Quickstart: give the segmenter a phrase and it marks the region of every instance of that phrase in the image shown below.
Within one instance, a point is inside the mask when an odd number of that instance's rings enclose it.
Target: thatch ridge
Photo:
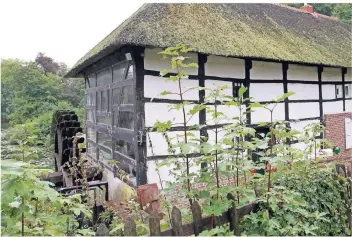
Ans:
[[[198,52],[215,55],[226,56],[259,58],[283,61],[335,66],[351,67],[351,39],[352,33],[351,26],[336,20],[295,10],[276,4],[218,4],[212,3],[190,4],[185,3],[181,4],[149,3],[143,5],[138,11],[125,21],[96,46],[77,62],[67,76],[74,76],[86,67],[123,45],[133,45],[163,47],[173,46],[178,43],[183,43],[192,47]]]

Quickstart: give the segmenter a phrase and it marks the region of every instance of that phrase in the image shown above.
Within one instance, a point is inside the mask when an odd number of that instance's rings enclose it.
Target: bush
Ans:
[[[347,186],[340,184],[336,177],[332,168],[320,168],[315,165],[311,165],[307,162],[302,162],[292,170],[287,169],[276,176],[280,177],[275,181],[274,186],[271,191],[271,197],[269,198],[270,208],[269,214],[267,214],[267,199],[262,200],[259,211],[246,216],[242,222],[244,230],[247,235],[313,235],[324,236],[345,235],[349,233],[346,211],[346,204],[340,195],[340,191],[347,190]]]

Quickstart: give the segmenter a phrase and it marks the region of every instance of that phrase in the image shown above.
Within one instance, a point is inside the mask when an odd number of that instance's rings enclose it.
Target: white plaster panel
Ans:
[[[252,61],[252,68],[250,72],[250,78],[253,79],[275,80],[279,79],[283,79],[282,64],[282,63],[267,62],[257,61]]]
[[[205,68],[205,75],[210,76],[223,77],[234,78],[243,79],[245,76],[245,62],[243,59],[231,58],[216,56],[208,56],[207,63],[206,61]]]
[[[162,59],[162,55],[158,54],[159,52],[163,51],[162,49],[158,48],[146,48],[144,54],[144,68],[148,70],[161,71],[165,69],[167,69],[171,72],[177,72],[171,68],[170,63],[170,59]],[[189,57],[191,58],[185,60],[184,63],[188,63],[192,62],[197,63],[198,61],[198,57],[196,53],[188,53],[184,55],[186,56],[184,57]],[[182,70],[193,75],[198,75],[198,69],[196,68],[184,68]]]
[[[250,97],[253,97],[252,101],[271,101],[271,100],[281,96],[284,94],[283,91],[283,84],[281,83],[251,83],[250,88]]]
[[[241,116],[240,115],[240,107],[235,106],[219,105],[217,107],[217,111],[220,112],[221,112],[225,115],[223,116],[219,116],[216,120],[212,118],[212,113],[207,113],[207,119],[206,123],[209,125],[219,124],[223,124],[232,123],[236,121],[236,120],[232,118],[237,117]],[[215,106],[208,106],[208,108],[215,110]],[[245,106],[242,106],[242,113],[245,112]]]
[[[173,109],[169,111],[170,107],[168,106],[172,106],[172,104],[164,103],[154,103],[150,102],[152,103],[145,103],[145,125],[146,127],[150,127],[154,126],[155,122],[159,121],[164,122],[171,120],[172,123],[174,127],[177,126],[181,126],[183,123],[183,115],[182,108],[178,110]],[[189,126],[190,125],[199,124],[199,117],[198,113],[197,113],[192,116],[187,113],[195,106],[193,105],[186,105],[185,108],[187,122],[188,120],[190,121],[186,124]]]
[[[347,68],[347,72],[345,76],[345,81],[352,81],[352,69],[351,68]]]
[[[149,157],[159,155],[171,155],[168,151],[168,146],[166,138],[164,137],[162,133],[156,132],[148,132],[147,135],[147,156]],[[184,140],[183,131],[177,131],[175,132],[167,132],[167,135],[170,140],[171,138],[171,144],[175,144]],[[199,139],[200,137],[200,132],[198,131],[189,131],[189,132],[194,134],[194,136],[188,136],[188,142],[198,142],[193,139]],[[179,154],[180,150],[176,150],[176,154]],[[200,151],[192,150],[195,153]],[[150,139],[151,143],[150,145],[149,139]]]
[[[345,106],[346,112],[352,112],[352,100],[346,100],[345,102]]]
[[[304,120],[306,121],[302,121],[290,122],[290,125],[292,130],[296,130],[302,132],[304,131],[304,127],[310,124],[314,123],[318,123],[321,121],[317,120]]]
[[[335,99],[336,97],[335,85],[328,84],[326,85],[322,85],[322,95],[323,99]]]
[[[334,102],[323,102],[323,113],[325,114],[338,113],[343,112],[343,101],[336,101]]]
[[[174,167],[175,169],[175,165],[165,166],[158,168],[158,172],[156,169],[157,163],[162,161],[158,160],[156,161],[147,161],[147,180],[148,184],[156,183],[157,184],[159,188],[161,188],[160,181],[163,183],[163,187],[166,188],[167,186],[167,182],[172,182],[176,181],[174,175],[170,172]],[[193,159],[189,159],[190,164],[191,162],[190,169],[190,173],[199,173],[200,171],[200,165],[196,166],[198,165],[192,164],[196,161]],[[176,163],[180,163],[184,166],[186,166],[186,164],[185,159],[179,158],[171,158],[176,161],[174,162]],[[159,177],[160,174],[160,178]]]
[[[318,71],[317,67],[302,66],[300,65],[289,64],[289,67],[287,73],[287,79],[289,80],[293,80],[312,81],[318,81]]]
[[[256,124],[260,122],[269,122],[271,121],[271,117],[270,113],[267,109],[261,108],[254,108],[252,113],[251,114],[251,122],[254,124]],[[273,121],[285,120],[285,112],[284,103],[279,103],[275,108],[273,114]],[[273,108],[274,104],[272,104],[267,107],[272,108]]]
[[[320,117],[319,102],[311,102],[309,103],[289,103],[289,113],[290,119],[298,119],[314,117]]]
[[[222,86],[226,86],[229,88],[224,89],[222,93],[222,95],[227,96],[233,96],[232,92],[233,88],[232,86],[232,82],[215,80],[205,80],[205,87],[208,88],[209,88],[209,90],[205,90],[205,100],[208,101],[213,101],[213,98],[208,97],[211,93],[210,89],[211,90],[215,90],[219,87]],[[226,100],[230,100],[228,99],[223,99]]]
[[[325,67],[323,68],[322,77],[322,81],[342,81],[342,69],[340,68],[333,68]]]
[[[161,92],[166,91],[170,91],[173,93],[179,93],[178,82],[166,81],[165,82],[165,78],[148,75],[144,75],[144,96],[150,98],[156,98],[169,99],[180,100],[180,96],[175,94],[160,95]],[[181,88],[183,92],[187,90],[198,86],[198,80],[183,79],[181,82]],[[187,100],[199,100],[199,94],[197,89],[192,89],[183,94],[183,98]]]
[[[300,142],[298,143],[292,144],[291,147],[298,149],[305,153],[304,159],[315,159],[315,154],[317,158],[318,157],[320,156],[320,150],[318,147],[315,152],[315,150],[314,147],[311,148],[306,144],[302,142]],[[319,143],[319,139],[316,139],[317,143]]]
[[[288,98],[294,100],[298,100],[317,99],[318,101],[319,97],[319,85],[307,84],[292,83],[288,83],[288,91],[292,91],[296,93]]]
[[[215,145],[216,143],[216,133],[215,129],[209,129],[207,130],[208,136],[208,143]],[[217,138],[218,144],[221,143],[222,139],[223,139],[227,132],[228,131],[223,130],[220,128],[218,129]],[[230,148],[230,146],[222,144],[222,147],[223,149]]]

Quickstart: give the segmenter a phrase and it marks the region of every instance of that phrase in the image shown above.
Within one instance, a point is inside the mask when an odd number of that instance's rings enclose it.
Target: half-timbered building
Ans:
[[[235,97],[237,89],[242,85],[249,87],[244,97],[254,97],[255,101],[265,102],[293,90],[296,94],[278,105],[274,114],[274,120],[285,120],[290,122],[291,128],[301,130],[308,123],[328,119],[341,122],[341,132],[335,134],[333,128],[326,127],[333,141],[338,143],[346,154],[352,150],[352,133],[347,129],[352,110],[351,39],[352,34],[351,26],[332,18],[315,13],[309,5],[301,10],[275,4],[158,4],[144,5],[76,63],[66,77],[84,77],[86,84],[86,132],[89,157],[101,163],[110,171],[114,171],[108,160],[116,160],[121,168],[131,174],[134,186],[158,182],[153,160],[163,159],[169,156],[167,143],[160,133],[148,131],[157,120],[163,121],[167,120],[182,121],[182,113],[168,112],[168,104],[181,102],[174,95],[160,96],[159,92],[178,90],[175,84],[160,77],[160,71],[169,67],[168,61],[162,60],[158,53],[164,48],[182,43],[195,49],[188,56],[200,66],[189,70],[190,75],[188,80],[182,82],[185,88],[197,86],[214,87],[220,85],[228,85],[230,89],[223,92]],[[262,109],[258,109],[247,115],[247,122],[254,125],[262,121],[270,121],[270,114]],[[191,91],[183,98],[197,104],[203,102],[206,91]],[[201,112],[190,120],[190,124],[205,124],[210,128],[212,124],[205,112]],[[232,108],[220,105],[219,109],[230,116],[239,113]],[[165,167],[161,172],[163,179],[167,179],[168,171]],[[169,133],[174,134],[180,132],[180,128],[176,126]],[[214,133],[210,129],[206,134],[213,140]],[[293,142],[293,146],[304,148],[304,144]]]

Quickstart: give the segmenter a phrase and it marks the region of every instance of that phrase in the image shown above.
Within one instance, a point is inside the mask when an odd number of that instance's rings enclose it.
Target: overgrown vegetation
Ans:
[[[35,138],[35,144],[31,144],[31,147],[35,146],[50,145],[47,143],[50,132],[53,114],[55,110],[62,109],[74,110],[79,117],[82,125],[84,126],[84,79],[76,78],[65,79],[61,77],[69,70],[64,63],[57,63],[51,58],[40,52],[34,61],[23,61],[16,59],[6,59],[1,61],[1,111],[2,123],[10,122],[10,127],[5,139],[9,140],[10,144],[20,144],[22,140],[27,140],[29,136],[23,128],[27,128],[31,127],[31,132],[30,136]]]
[[[333,235],[348,234],[346,209],[349,205],[342,200],[337,191],[345,186],[339,186],[331,169],[319,169],[316,162],[325,157],[318,148],[331,144],[324,139],[316,140],[315,137],[325,129],[320,123],[308,124],[302,133],[290,128],[287,122],[274,120],[275,107],[295,92],[289,92],[267,104],[252,102],[254,98],[246,98],[244,95],[247,90],[244,86],[240,87],[236,97],[226,95],[227,86],[219,86],[214,89],[199,87],[184,90],[182,82],[188,79],[189,74],[185,72],[186,68],[198,66],[189,60],[186,53],[192,50],[181,44],[175,47],[170,47],[160,53],[170,60],[171,70],[163,70],[160,76],[167,76],[167,81],[173,81],[177,90],[161,92],[162,96],[175,95],[179,96],[180,102],[169,106],[169,111],[176,110],[182,114],[183,121],[180,125],[172,121],[157,121],[154,126],[156,131],[162,133],[169,147],[170,158],[157,163],[157,168],[171,167],[170,174],[174,176],[173,181],[161,182],[163,186],[162,194],[170,198],[164,202],[167,211],[172,202],[187,197],[191,206],[192,201],[199,201],[205,214],[212,216],[214,228],[217,216],[228,210],[234,202],[241,205],[255,200],[257,195],[261,210],[246,217],[241,224],[245,235]],[[269,112],[270,121],[259,123],[258,128],[263,128],[268,132],[260,133],[246,123],[246,114],[258,109]],[[206,91],[205,103],[195,104],[184,99],[184,94],[193,91]],[[206,125],[190,125],[191,117],[197,116],[202,109],[206,109]],[[201,235],[229,235],[230,233],[226,226],[218,226],[210,231],[204,231]],[[308,147],[304,151],[290,146],[292,140],[301,141]],[[189,207],[182,210],[185,220],[192,221]],[[332,192],[324,201],[313,193]],[[230,116],[224,111],[224,107],[237,111],[236,115]],[[182,133],[171,132],[172,126],[181,126]],[[207,136],[200,136],[194,131],[206,129]],[[231,193],[236,199],[229,198]],[[204,184],[200,189],[198,184]],[[336,199],[330,199],[336,195]],[[198,154],[195,159],[194,154]]]
[[[352,24],[352,4],[350,3],[307,3],[312,6],[315,12],[320,13],[324,15],[337,17],[340,20],[345,23]],[[304,4],[302,3],[284,3],[282,4],[297,8],[304,6]]]
[[[182,83],[189,78],[186,69],[199,67],[186,56],[191,49],[181,45],[165,49],[160,54],[170,60],[171,70],[163,70],[160,75],[175,83],[176,91],[163,91],[161,95],[177,95],[180,102],[170,106],[169,110],[179,111],[183,118],[180,124],[173,121],[157,121],[153,129],[162,134],[168,144],[169,158],[156,162],[157,172],[163,167],[168,167],[174,179],[165,183],[159,174],[162,191],[162,211],[166,213],[161,229],[170,227],[170,209],[174,202],[186,199],[189,204],[181,210],[185,221],[192,221],[191,206],[194,201],[199,202],[204,213],[212,217],[212,229],[203,231],[202,236],[226,235],[234,235],[227,225],[220,226],[216,224],[217,217],[230,208],[255,201],[259,202],[259,210],[244,217],[241,223],[242,235],[349,235],[347,212],[351,205],[341,198],[340,191],[347,191],[347,180],[338,178],[330,166],[322,167],[318,165],[318,161],[324,158],[319,149],[321,145],[330,146],[329,142],[323,139],[318,141],[314,138],[324,130],[323,124],[315,123],[306,126],[303,133],[290,128],[288,122],[274,120],[277,105],[295,93],[289,92],[265,104],[254,102],[254,98],[245,96],[248,89],[244,86],[239,87],[235,97],[226,93],[228,86],[218,86],[214,88],[197,87],[185,89]],[[84,111],[79,107],[80,103],[73,99],[68,103],[62,89],[63,83],[58,87],[52,80],[58,77],[60,67],[51,60],[44,58],[38,61],[44,65],[39,66],[32,62],[22,64],[18,61],[7,60],[5,85],[14,90],[8,93],[10,99],[3,106],[12,124],[8,138],[10,143],[17,144],[15,149],[8,157],[12,160],[2,160],[1,168],[2,172],[2,235],[64,235],[68,234],[93,235],[93,229],[84,227],[79,221],[83,213],[86,218],[91,219],[91,206],[84,202],[88,195],[86,190],[80,195],[64,197],[54,190],[49,182],[39,180],[40,176],[48,171],[28,163],[39,158],[37,146],[47,143],[50,130],[52,110],[58,108]],[[110,223],[110,235],[123,235],[123,226],[127,218],[112,208],[108,208],[100,217],[101,222]],[[131,192],[132,197],[125,205],[136,221],[138,235],[146,235],[149,231],[146,221],[145,213]],[[266,111],[270,116],[269,121],[259,123],[256,127],[247,125],[246,114],[256,110]],[[185,94],[192,92],[205,92],[204,102],[195,104],[185,99]],[[20,85],[16,78],[33,79],[32,86],[42,83],[49,83],[30,90]],[[197,116],[205,109],[207,119],[206,123],[194,125],[190,123],[192,117]],[[303,150],[292,147],[290,141],[304,142],[307,148]],[[179,132],[170,131],[173,126],[179,126]],[[153,144],[149,137],[150,149],[160,144]],[[57,94],[51,95],[44,91],[49,90]],[[32,105],[22,104],[27,99]],[[52,82],[57,88],[49,88]],[[230,116],[228,111],[237,111]],[[86,159],[82,159],[79,164],[83,164]],[[38,101],[32,97],[39,96]],[[119,173],[121,179],[125,174]],[[41,111],[37,115],[32,112]]]

